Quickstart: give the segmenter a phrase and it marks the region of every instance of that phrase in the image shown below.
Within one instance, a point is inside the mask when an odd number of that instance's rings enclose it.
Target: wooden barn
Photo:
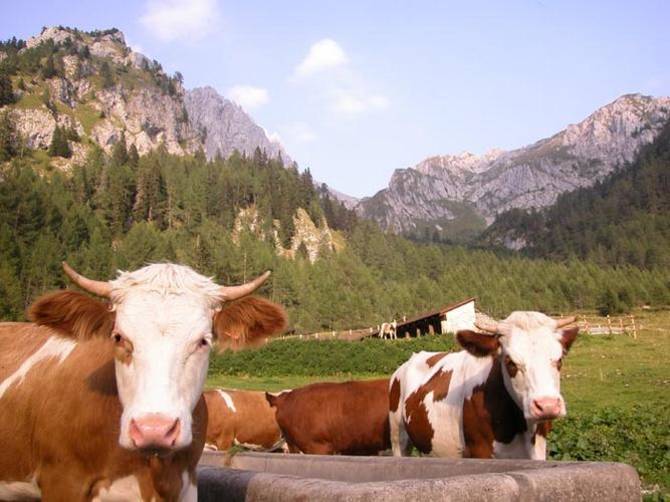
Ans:
[[[462,329],[474,329],[475,317],[475,298],[470,298],[460,302],[444,306],[438,309],[420,314],[397,324],[397,337],[414,337],[426,334],[439,334],[454,333]]]

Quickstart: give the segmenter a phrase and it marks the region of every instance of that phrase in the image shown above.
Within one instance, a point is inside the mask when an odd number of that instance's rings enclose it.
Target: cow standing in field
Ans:
[[[367,381],[353,381],[338,383],[316,383],[300,388],[276,394],[267,393],[267,400],[277,411],[276,418],[290,452],[312,454],[373,455],[390,448],[388,420],[388,379]]]
[[[269,405],[264,392],[220,389],[206,391],[203,395],[208,409],[208,422],[206,438],[206,448],[213,450],[226,450],[237,444],[254,450],[269,451],[281,449],[284,443],[275,416],[276,410]]]
[[[478,327],[492,334],[469,331],[459,331],[456,337],[465,350],[452,354],[423,352],[414,355],[395,372],[390,381],[390,423],[393,452],[396,456],[408,454],[411,444],[423,453],[443,457],[506,458],[527,458],[544,460],[546,456],[546,436],[550,429],[551,420],[566,415],[565,402],[560,393],[560,372],[562,360],[578,334],[578,327],[564,329],[574,318],[557,321],[538,312],[515,312],[502,322],[492,322]]]
[[[37,499],[65,501],[118,500],[196,501],[197,497],[195,469],[204,445],[207,413],[202,393],[211,346],[216,340],[240,346],[283,329],[286,318],[280,306],[259,298],[245,297],[262,284],[269,273],[241,286],[223,287],[182,265],[152,264],[136,271],[120,273],[116,279],[108,282],[86,279],[64,264],[67,275],[83,289],[110,300],[107,304],[74,291],[59,291],[36,300],[28,314],[35,323],[1,323],[0,331],[0,500]]]
[[[392,339],[397,339],[397,333],[396,335],[397,328],[397,324],[396,320],[391,321],[393,322],[388,323],[386,322],[381,324],[378,335],[382,340],[387,338]]]

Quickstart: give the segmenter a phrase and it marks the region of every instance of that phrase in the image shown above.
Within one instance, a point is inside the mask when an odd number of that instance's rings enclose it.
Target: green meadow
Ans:
[[[619,461],[634,464],[642,478],[646,500],[666,500],[670,495],[670,367],[668,360],[670,349],[670,310],[640,311],[634,312],[638,330],[636,339],[630,334],[580,336],[565,361],[562,372],[562,389],[568,405],[568,417],[555,423],[549,438],[549,454],[553,459]],[[226,352],[213,358],[207,386],[274,391],[296,387],[319,381],[340,381],[388,376],[416,350],[458,350],[452,336],[427,336],[419,339],[389,341],[375,339],[352,342],[332,340],[328,341],[276,340],[252,351]],[[587,315],[590,324],[606,324],[605,319]]]

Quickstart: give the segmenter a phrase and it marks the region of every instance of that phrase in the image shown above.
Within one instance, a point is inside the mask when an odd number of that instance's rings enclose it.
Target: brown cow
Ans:
[[[505,321],[488,323],[480,328],[490,331],[490,335],[465,330],[458,332],[457,338],[464,350],[450,354],[425,352],[416,353],[391,376],[390,397],[390,423],[393,453],[397,456],[408,455],[412,444],[422,453],[445,457],[504,458],[527,458],[541,460],[546,459],[546,437],[551,427],[551,421],[566,414],[565,402],[560,392],[560,372],[562,361],[578,334],[578,327],[566,328],[575,318],[556,320],[538,312],[513,312]]]
[[[271,451],[279,449],[283,446],[283,442],[280,430],[275,417],[276,410],[269,405],[264,392],[220,389],[206,391],[203,395],[206,402],[208,413],[208,422],[206,438],[206,449],[219,450],[226,450],[235,445],[243,446],[249,449]]]
[[[206,406],[201,395],[211,344],[217,336],[251,340],[283,329],[286,316],[280,307],[265,300],[249,297],[238,300],[233,311],[222,302],[249,294],[266,276],[241,287],[223,288],[185,266],[158,263],[133,272],[122,272],[116,280],[107,282],[89,280],[66,267],[67,274],[83,288],[112,300],[107,304],[74,291],[62,291],[42,297],[31,307],[30,316],[36,323],[0,323],[0,500],[35,499],[66,501],[111,500],[196,500],[195,469],[204,445],[207,422]]]
[[[277,409],[277,421],[287,443],[289,451],[315,454],[373,455],[390,448],[388,413],[389,402],[388,393],[389,379],[366,381],[351,381],[339,383],[317,383],[277,394],[266,393],[268,402]]]

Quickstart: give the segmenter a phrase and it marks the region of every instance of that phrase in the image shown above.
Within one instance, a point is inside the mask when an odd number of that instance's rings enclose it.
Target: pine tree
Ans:
[[[127,160],[128,165],[134,168],[138,168],[139,159],[139,155],[136,147],[133,143],[130,148],[128,150],[128,162]]]
[[[6,161],[16,155],[18,148],[17,136],[14,124],[11,116],[8,110],[6,110],[0,114],[0,161]]]
[[[128,161],[128,154],[125,137],[125,133],[122,132],[120,140],[116,142],[113,148],[112,153],[112,161],[113,165],[118,166],[125,165]]]
[[[100,75],[103,89],[107,89],[113,87],[115,83],[114,77],[112,73],[110,65],[107,61],[103,61],[100,67]]]
[[[4,71],[0,71],[0,107],[6,105],[13,103],[15,99],[13,91],[12,83],[10,78]]]
[[[67,139],[65,131],[58,126],[56,126],[53,133],[52,140],[48,152],[49,156],[54,157],[56,156],[68,158],[71,157],[72,152],[71,151]]]

